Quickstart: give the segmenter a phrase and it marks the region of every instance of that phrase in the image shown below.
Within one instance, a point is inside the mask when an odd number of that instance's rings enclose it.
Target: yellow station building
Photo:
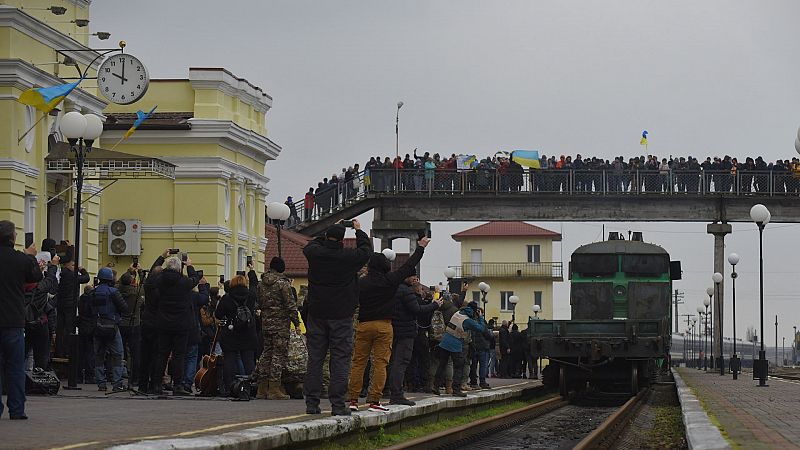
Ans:
[[[189,253],[194,263],[209,276],[230,276],[243,269],[248,256],[253,258],[259,271],[264,269],[264,206],[267,193],[266,163],[278,157],[281,148],[267,137],[266,116],[273,99],[254,85],[222,68],[190,68],[185,79],[153,79],[144,97],[132,105],[114,105],[98,94],[95,81],[86,79],[60,106],[40,122],[23,140],[18,138],[44,114],[16,101],[22,92],[33,87],[48,87],[70,82],[78,73],[73,62],[83,71],[99,54],[87,47],[91,27],[77,25],[89,17],[90,0],[17,0],[0,4],[0,185],[0,218],[14,221],[18,227],[18,247],[22,247],[24,232],[32,232],[37,245],[46,237],[74,241],[74,169],[64,155],[70,153],[59,132],[59,120],[68,111],[97,114],[105,121],[103,135],[95,143],[90,158],[95,158],[83,190],[81,264],[92,273],[111,262],[119,269],[129,266],[137,252],[141,266],[148,266],[165,248],[178,248]],[[119,221],[138,224],[140,248],[114,253],[109,224]],[[148,111],[157,104],[159,109],[128,139],[113,148],[133,122],[137,110]],[[93,63],[87,76],[94,77],[103,57]],[[158,68],[144,60],[152,79],[158,72]],[[135,54],[135,42],[131,41],[125,50]],[[54,15],[53,7],[66,9],[65,14]]]
[[[560,234],[525,222],[497,221],[488,223],[451,235],[461,245],[461,265],[456,267],[457,275],[469,281],[467,301],[474,300],[482,306],[482,294],[478,286],[481,281],[489,284],[490,289],[486,297],[486,317],[509,321],[515,314],[517,323],[526,323],[529,316],[534,316],[533,307],[535,303],[541,307],[539,318],[553,319],[553,283],[563,281],[562,262],[554,261],[553,243],[562,239]],[[513,295],[520,299],[515,306],[509,301]]]

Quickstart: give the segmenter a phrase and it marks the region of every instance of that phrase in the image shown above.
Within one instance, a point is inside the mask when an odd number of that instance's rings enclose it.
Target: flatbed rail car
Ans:
[[[544,385],[558,388],[564,394],[571,390],[581,389],[587,385],[599,390],[637,392],[642,385],[649,383],[660,369],[668,367],[672,329],[671,298],[672,280],[680,279],[680,262],[669,260],[669,254],[660,246],[642,242],[640,233],[634,233],[634,240],[624,241],[618,234],[612,233],[610,240],[581,246],[572,254],[569,272],[571,282],[570,297],[572,320],[529,320],[528,337],[533,356],[549,359],[550,363],[543,372]]]

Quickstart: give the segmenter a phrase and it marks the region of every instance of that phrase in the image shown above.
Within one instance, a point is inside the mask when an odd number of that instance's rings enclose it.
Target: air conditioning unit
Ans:
[[[108,229],[108,254],[112,256],[139,256],[141,252],[141,221],[134,219],[114,219],[109,222]]]

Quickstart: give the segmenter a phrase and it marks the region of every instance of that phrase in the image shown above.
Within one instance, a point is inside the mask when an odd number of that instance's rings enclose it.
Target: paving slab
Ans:
[[[768,387],[759,387],[750,373],[741,373],[738,380],[733,380],[730,374],[722,376],[717,373],[706,372],[693,369],[681,368],[677,370],[679,376],[697,397],[699,403],[708,414],[711,420],[734,448],[747,449],[800,449],[800,382],[774,378],[770,378]],[[698,424],[703,421],[696,415],[689,417],[690,424]],[[687,423],[687,439],[692,430]],[[684,411],[684,420],[687,421],[687,411]]]
[[[6,413],[0,421],[0,448],[29,449],[94,449],[147,441],[149,449],[195,448],[272,448],[302,439],[331,436],[354,429],[397,420],[438,410],[440,404],[453,404],[447,396],[429,400],[430,394],[409,393],[408,397],[420,403],[414,407],[392,405],[389,413],[360,412],[355,418],[331,418],[328,400],[322,400],[321,405],[324,409],[322,415],[306,415],[304,400],[273,401],[257,400],[243,402],[224,399],[192,397],[162,398],[132,395],[126,392],[110,395],[98,392],[95,385],[82,385],[80,391],[61,391],[58,395],[49,397],[29,396],[26,411],[30,419],[26,421],[9,421]],[[469,393],[468,402],[480,401],[472,397],[493,395],[494,400],[508,398],[526,388],[538,385],[539,381],[515,379],[489,379],[494,389]],[[320,421],[325,427],[303,424],[310,421]],[[267,446],[251,447],[246,443],[256,441]],[[203,438],[196,441],[186,442],[191,438]]]

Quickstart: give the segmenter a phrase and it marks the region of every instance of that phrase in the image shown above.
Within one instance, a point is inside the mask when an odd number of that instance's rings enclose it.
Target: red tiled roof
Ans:
[[[561,240],[561,234],[533,225],[520,221],[493,221],[452,235],[453,240],[460,241],[461,238],[470,237],[536,237],[551,238],[554,240]]]
[[[308,269],[308,262],[303,253],[303,249],[312,238],[289,230],[281,230],[281,244],[282,256],[286,265],[286,275],[292,277],[307,277]],[[265,251],[265,259],[267,266],[272,258],[277,255],[277,236],[275,227],[269,224],[265,226],[265,236],[268,241]]]

